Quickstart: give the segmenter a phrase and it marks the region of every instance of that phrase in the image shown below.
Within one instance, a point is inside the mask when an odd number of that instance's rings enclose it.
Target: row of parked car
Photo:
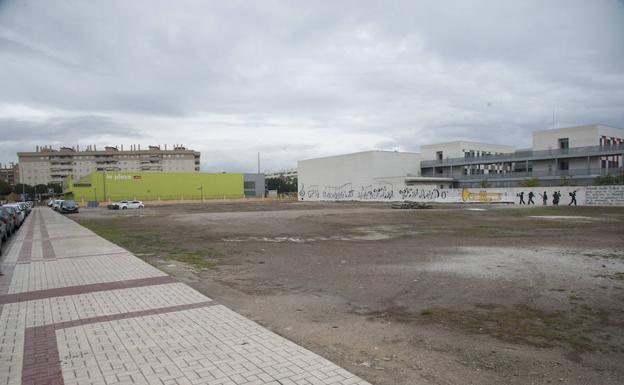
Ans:
[[[33,206],[33,202],[18,202],[16,203],[8,203],[0,206],[0,254],[4,244],[21,226],[31,211]]]
[[[77,203],[73,200],[61,200],[57,199],[48,201],[48,206],[54,210],[64,214],[73,213],[79,213],[79,207]]]

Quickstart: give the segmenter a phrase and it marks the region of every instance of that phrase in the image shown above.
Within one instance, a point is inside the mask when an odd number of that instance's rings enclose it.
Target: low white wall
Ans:
[[[364,185],[349,183],[333,186],[322,186],[314,185],[306,186],[304,182],[299,185],[299,201],[365,201],[384,202],[405,201],[451,203],[476,203],[483,202],[521,204],[521,199],[529,207],[531,194],[533,206],[544,205],[551,206],[555,204],[554,195],[556,191],[560,196],[558,205],[567,205],[572,203],[572,196],[575,196],[577,205],[605,206],[624,206],[624,186],[593,186],[585,187],[573,186],[522,188],[488,188],[440,189],[435,186],[407,186],[397,178],[386,180]]]
[[[586,189],[586,199],[588,205],[605,206],[624,206],[624,186],[620,185],[615,185],[613,186],[588,186]]]

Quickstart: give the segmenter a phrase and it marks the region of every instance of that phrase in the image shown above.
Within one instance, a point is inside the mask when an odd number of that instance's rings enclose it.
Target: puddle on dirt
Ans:
[[[390,239],[405,235],[415,235],[419,232],[411,230],[410,226],[392,225],[378,225],[380,226],[359,227],[353,229],[351,234],[331,236],[305,237],[288,237],[284,236],[278,237],[267,237],[253,236],[228,238],[221,239],[226,242],[247,242],[251,241],[277,243],[303,243],[329,241],[378,241]]]
[[[582,216],[566,216],[546,215],[539,216],[529,216],[529,218],[541,219],[561,221],[582,222],[587,222],[602,221],[606,219],[602,218]]]
[[[531,285],[548,284],[554,285],[572,281],[581,286],[587,285],[592,286],[606,280],[605,274],[624,270],[624,261],[614,258],[606,265],[605,260],[587,256],[588,252],[593,251],[592,255],[601,255],[607,252],[600,250],[545,248],[537,249],[486,247],[464,247],[453,250],[445,256],[434,261],[414,266],[414,270],[456,274],[460,276],[483,279],[518,280],[529,280]]]

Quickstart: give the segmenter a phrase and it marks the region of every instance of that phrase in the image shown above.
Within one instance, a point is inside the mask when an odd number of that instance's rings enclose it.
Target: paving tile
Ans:
[[[172,278],[65,217],[45,208],[36,208],[6,248],[2,269],[7,275],[0,280],[0,384],[60,385],[65,384],[169,384],[184,385],[207,384],[279,384],[283,385],[304,384],[368,384],[361,379],[321,357],[279,336]]]

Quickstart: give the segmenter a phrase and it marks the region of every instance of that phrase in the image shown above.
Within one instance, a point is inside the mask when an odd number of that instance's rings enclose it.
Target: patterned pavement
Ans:
[[[46,208],[35,208],[19,231],[4,248],[2,262],[4,277],[0,277],[0,385],[124,384],[293,385],[337,385],[368,384],[361,379],[321,357],[273,333],[187,286],[72,221]]]

